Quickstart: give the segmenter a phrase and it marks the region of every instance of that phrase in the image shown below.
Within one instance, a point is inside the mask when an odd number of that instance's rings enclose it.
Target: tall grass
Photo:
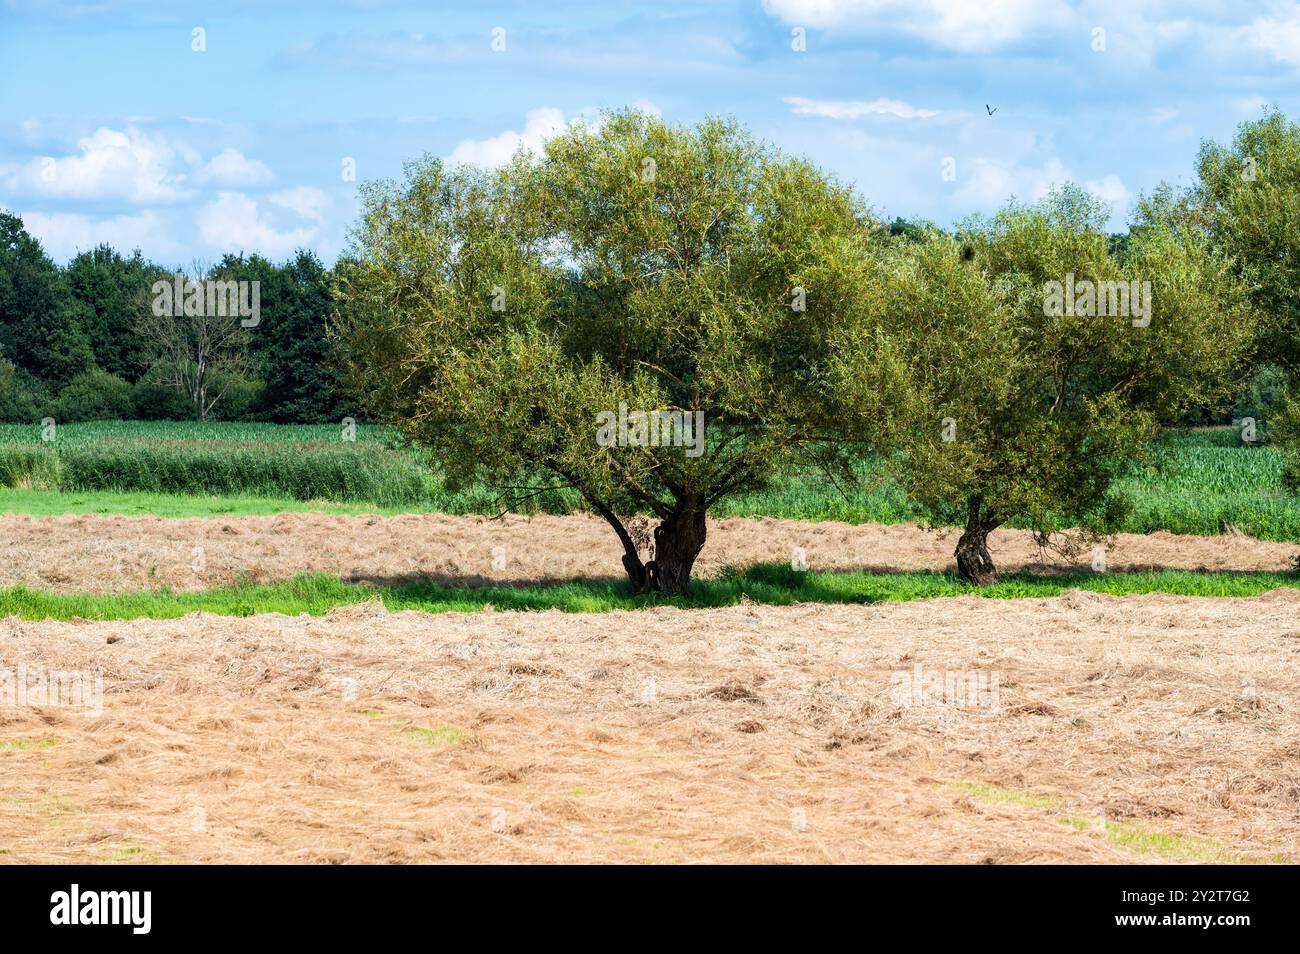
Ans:
[[[283,425],[240,423],[106,422],[60,426],[55,442],[42,442],[39,426],[0,425],[0,487],[219,497],[236,496],[370,505],[386,509],[471,514],[495,513],[501,507],[497,495],[480,484],[451,491],[418,450],[403,443],[395,431],[358,424],[354,442],[344,441],[338,425]],[[1122,530],[1141,534],[1161,529],[1176,533],[1211,535],[1237,530],[1265,540],[1300,540],[1300,501],[1281,490],[1282,458],[1273,448],[1244,448],[1235,431],[1227,428],[1173,433],[1154,451],[1153,464],[1120,481],[1115,489],[1132,507]],[[792,474],[765,490],[724,500],[714,515],[888,523],[922,520],[897,485],[880,479],[875,462],[866,459],[857,467],[857,480],[838,486],[814,471]],[[572,491],[554,490],[527,501],[521,511],[561,514],[577,509],[580,501]],[[234,503],[222,512],[242,512]]]
[[[1233,428],[1171,432],[1153,450],[1151,464],[1118,481],[1114,491],[1130,505],[1130,512],[1120,530],[1124,532],[1143,533],[1161,530],[1182,534],[1216,535],[1236,530],[1264,540],[1300,541],[1300,501],[1282,490],[1282,456],[1270,447],[1245,447]],[[880,480],[873,462],[863,461],[853,484],[837,486],[814,472],[794,476],[767,490],[724,500],[716,510],[718,516],[775,516],[811,520],[839,520],[851,523],[892,523],[924,520],[895,483]]]
[[[432,476],[406,455],[373,446],[271,443],[171,442],[143,446],[135,442],[113,440],[60,452],[60,487],[67,490],[118,489],[158,493],[178,493],[210,495],[266,492],[303,500],[369,501],[381,505],[417,504],[430,499]]]
[[[435,500],[440,484],[413,449],[403,447],[393,434],[378,428],[358,428],[355,441],[343,441],[341,428],[330,426],[279,427],[275,425],[114,422],[59,426],[54,441],[40,441],[39,428],[0,426],[0,485],[69,491],[101,490],[210,496],[240,494],[287,497],[292,499],[374,503],[381,506],[417,506]]]

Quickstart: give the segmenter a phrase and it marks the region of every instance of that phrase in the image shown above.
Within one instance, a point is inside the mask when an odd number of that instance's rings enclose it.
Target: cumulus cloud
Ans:
[[[310,242],[318,234],[311,223],[322,224],[331,201],[323,191],[308,187],[288,188],[265,197],[263,206],[239,189],[264,187],[275,178],[267,164],[229,146],[207,156],[184,137],[147,133],[131,123],[123,129],[100,128],[77,142],[77,153],[66,156],[38,156],[16,166],[0,167],[0,181],[11,193],[29,199],[78,200],[97,204],[96,214],[32,209],[23,213],[24,221],[54,257],[63,259],[104,242],[122,249],[139,248],[154,256],[171,256],[185,252],[196,235],[214,251],[244,249],[278,257]],[[152,207],[114,215],[122,204]]]
[[[566,131],[569,124],[561,110],[553,107],[541,107],[529,111],[526,116],[523,131],[507,130],[493,137],[482,140],[464,140],[458,143],[449,157],[450,164],[467,163],[490,167],[505,165],[521,147],[538,154],[547,140]]]
[[[271,170],[261,160],[249,159],[237,150],[227,147],[197,169],[194,177],[196,182],[218,186],[237,187],[262,186],[274,179]]]
[[[278,206],[292,211],[301,218],[319,222],[323,221],[325,210],[330,206],[330,199],[324,191],[313,187],[300,186],[267,195],[267,200]]]
[[[1110,174],[1098,180],[1090,180],[1085,183],[1087,190],[1100,199],[1110,204],[1113,213],[1125,213],[1130,200],[1130,193],[1118,175]]]
[[[1277,16],[1256,18],[1242,30],[1248,45],[1271,52],[1276,60],[1300,67],[1300,3],[1290,3],[1277,7]]]
[[[868,115],[888,115],[906,119],[932,117],[939,114],[934,110],[914,107],[900,100],[880,99],[869,101],[816,100],[799,96],[783,97],[783,102],[791,106],[793,112],[797,115],[825,117],[835,119],[855,119]]]
[[[982,157],[971,162],[965,170],[958,166],[958,181],[962,184],[953,195],[953,200],[963,206],[981,211],[991,211],[1001,206],[1014,195],[1019,201],[1033,202],[1042,198],[1053,189],[1076,179],[1059,159],[1053,158],[1038,166],[1011,163]],[[1125,213],[1132,195],[1118,175],[1109,174],[1083,183],[1088,192],[1110,205],[1112,219]]]
[[[934,45],[963,52],[983,52],[999,49],[1046,25],[1063,22],[1070,18],[1069,7],[1061,0],[948,0],[764,0],[763,6],[767,13],[790,25],[822,29],[831,28],[889,30],[916,37]]]
[[[199,198],[198,186],[241,188],[265,186],[273,180],[273,173],[264,162],[247,157],[237,149],[226,147],[205,161],[203,154],[184,138],[150,134],[131,124],[121,130],[103,127],[77,141],[77,154],[64,156],[37,156],[22,164],[0,170],[0,178],[11,193],[43,198],[88,200],[99,202],[123,201],[140,205],[181,202]]]
[[[166,237],[170,232],[159,213],[151,209],[135,214],[126,214],[103,218],[96,218],[76,213],[21,212],[20,216],[29,232],[40,240],[47,253],[57,260],[66,261],[81,251],[89,250],[101,243],[107,243],[120,250],[145,249],[152,255],[165,256],[176,254],[177,247]]]
[[[314,228],[302,228],[278,229],[264,217],[257,201],[241,192],[219,192],[215,200],[204,205],[198,211],[196,220],[201,238],[207,245],[222,251],[238,250],[260,253],[271,258],[283,258],[300,246],[308,246],[317,234]]]
[[[1003,161],[981,158],[973,161],[964,174],[960,163],[958,167],[958,181],[964,183],[953,195],[954,200],[963,205],[982,210],[988,210],[1000,206],[1013,195],[1024,201],[1034,201],[1043,197],[1055,186],[1061,185],[1070,179],[1069,173],[1061,162],[1054,158],[1037,168],[1014,165]]]
[[[149,136],[132,126],[120,131],[102,127],[78,142],[79,154],[61,158],[46,156],[34,158],[7,177],[9,190],[49,198],[104,199],[115,198],[137,203],[170,202],[190,198],[194,193],[185,186],[186,175],[171,168],[178,158],[177,150],[160,137]]]

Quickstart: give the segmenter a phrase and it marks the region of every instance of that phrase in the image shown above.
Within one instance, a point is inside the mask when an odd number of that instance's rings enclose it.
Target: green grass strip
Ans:
[[[1008,574],[996,585],[984,588],[969,587],[950,573],[797,572],[784,565],[762,565],[695,582],[688,597],[634,596],[623,580],[583,580],[550,585],[464,587],[417,581],[383,588],[347,583],[326,575],[303,576],[270,584],[244,583],[197,592],[147,591],[109,595],[53,593],[19,586],[0,590],[0,617],[14,615],[31,620],[177,618],[195,611],[238,617],[269,613],[321,615],[334,608],[378,598],[388,610],[452,611],[475,612],[490,604],[497,610],[558,610],[578,613],[637,609],[658,605],[699,608],[731,606],[746,598],[758,604],[834,603],[867,604],[969,594],[994,599],[1053,597],[1073,589],[1120,595],[1158,592],[1203,597],[1249,597],[1280,587],[1300,587],[1300,575],[1292,573],[1163,571],[1139,573]]]
[[[283,497],[263,497],[247,495],[213,496],[92,490],[88,491],[62,491],[15,488],[0,488],[0,513],[42,517],[78,514],[95,514],[109,516],[154,516],[166,518],[261,516],[290,512],[316,512],[332,514],[400,513],[399,508],[383,508],[363,503],[346,504],[323,501],[299,501]]]

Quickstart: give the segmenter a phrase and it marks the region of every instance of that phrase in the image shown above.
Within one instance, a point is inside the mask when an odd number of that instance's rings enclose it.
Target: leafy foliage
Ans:
[[[1189,404],[1226,395],[1251,317],[1243,288],[1202,235],[1151,224],[1134,232],[1122,264],[1111,255],[1102,226],[1106,211],[1086,193],[1069,186],[1031,207],[1012,205],[992,220],[969,223],[960,242],[936,235],[910,248],[891,273],[887,296],[897,323],[876,369],[881,389],[902,395],[898,416],[882,425],[900,454],[898,472],[908,494],[935,522],[963,522],[968,533],[958,545],[959,566],[965,542],[988,564],[977,572],[993,575],[983,540],[994,527],[1021,519],[1048,543],[1051,535],[1067,527],[1083,527],[1085,541],[1114,528],[1123,517],[1122,503],[1110,490],[1143,457],[1148,443]],[[1088,314],[1046,307],[1046,283],[1066,279],[1099,282],[1150,281],[1153,308],[1148,327],[1135,326],[1130,314]]]
[[[662,584],[672,557],[673,591],[684,587],[703,536],[703,513],[729,495],[764,486],[800,453],[838,462],[863,438],[838,369],[871,339],[858,331],[868,309],[880,227],[853,195],[811,166],[759,145],[731,121],[709,120],[692,129],[674,127],[644,113],[609,113],[596,128],[579,126],[550,141],[536,164],[522,154],[503,170],[449,169],[433,158],[408,165],[405,183],[376,183],[366,191],[354,262],[343,271],[336,332],[353,387],[371,412],[428,448],[453,480],[485,479],[507,488],[547,486],[556,478],[574,489],[620,534],[629,575],[635,583]],[[598,446],[598,417],[622,406],[638,411],[674,410],[701,417],[708,434],[703,453],[689,456],[681,446]],[[657,516],[655,564],[643,565],[622,517],[640,510]]]

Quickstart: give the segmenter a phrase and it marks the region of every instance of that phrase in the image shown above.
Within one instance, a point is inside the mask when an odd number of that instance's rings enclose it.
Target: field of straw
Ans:
[[[376,604],[338,610],[324,618],[268,616],[117,623],[0,621],[4,664],[18,671],[103,669],[103,705],[98,713],[52,707],[0,708],[0,861],[15,862],[988,862],[1296,861],[1300,845],[1300,591],[1281,590],[1250,599],[1203,599],[1155,595],[1118,598],[1075,592],[1050,600],[996,601],[967,597],[861,607],[822,605],[685,611],[668,608],[600,615],[387,613]],[[232,540],[275,539],[240,520]],[[284,562],[305,559],[307,547],[285,544]],[[871,561],[899,559],[887,549]]]
[[[62,592],[111,593],[167,586],[177,590],[197,590],[245,579],[262,583],[308,572],[330,574],[351,581],[380,584],[422,579],[454,584],[492,582],[529,583],[621,575],[621,549],[610,527],[598,518],[579,515],[490,518],[425,514],[390,516],[336,516],[317,513],[289,513],[273,516],[181,519],[85,516],[36,517],[0,515],[0,587],[18,585]],[[708,542],[697,565],[697,574],[707,578],[725,566],[789,562],[796,547],[804,550],[809,568],[817,570],[941,570],[954,567],[955,531],[929,531],[915,525],[863,525],[771,519],[730,518],[710,522]],[[1300,552],[1297,544],[1265,542],[1240,535],[1197,537],[1160,532],[1144,535],[1120,534],[1105,555],[1109,571],[1136,569],[1286,570]],[[1029,531],[1004,529],[993,532],[989,545],[1001,570],[1090,568],[1093,553],[1086,551],[1069,560],[1038,549]]]

